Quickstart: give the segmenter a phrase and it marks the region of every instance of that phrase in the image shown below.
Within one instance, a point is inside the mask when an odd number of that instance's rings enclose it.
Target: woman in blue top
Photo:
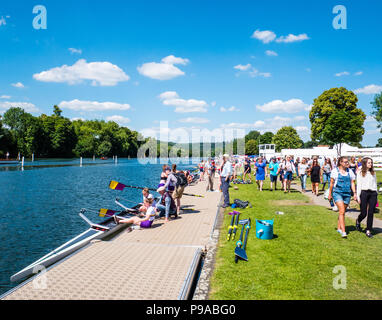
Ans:
[[[265,161],[264,162],[262,157],[259,157],[258,162],[255,163],[256,171],[256,182],[260,191],[262,191],[263,183],[267,174],[267,169],[266,167],[267,165]]]
[[[338,160],[337,168],[333,169],[331,175],[331,180],[328,199],[330,200],[333,199],[339,211],[338,225],[337,230],[343,238],[346,238],[347,236],[345,229],[345,215],[346,209],[350,203],[351,195],[351,191],[353,191],[353,196],[355,201],[357,201],[357,195],[355,189],[355,176],[353,172],[349,167],[349,160],[345,157],[340,157]]]

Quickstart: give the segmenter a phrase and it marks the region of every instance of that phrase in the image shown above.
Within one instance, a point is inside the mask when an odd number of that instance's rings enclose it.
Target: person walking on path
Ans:
[[[349,168],[353,171],[354,175],[356,175],[358,166],[357,167],[357,163],[355,157],[351,157],[349,164]]]
[[[280,165],[279,168],[279,173],[282,172],[283,178],[284,193],[290,192],[290,187],[293,176],[293,175],[295,172],[295,168],[292,162],[291,161],[291,157],[289,156],[288,155]],[[287,190],[288,188],[288,192]]]
[[[304,157],[301,161],[298,166],[298,175],[300,179],[301,183],[302,192],[306,192],[306,187],[307,173],[308,165],[306,164],[306,160]]]
[[[229,160],[229,155],[224,153],[223,158],[223,162],[222,162],[220,179],[221,181],[221,187],[223,194],[224,199],[224,203],[222,207],[225,208],[229,206],[230,205],[229,196],[229,187],[230,179],[232,175],[232,165],[230,161]]]
[[[314,158],[312,164],[312,165],[310,168],[310,172],[312,187],[312,193],[313,193],[317,196],[319,196],[319,184],[321,180],[321,168],[318,162],[317,158]]]
[[[252,182],[251,173],[251,163],[249,158],[247,156],[244,162],[244,171],[243,180],[246,181],[247,181],[248,177],[247,179],[247,173],[250,181],[251,182]]]
[[[337,228],[337,232],[339,232],[343,238],[346,238],[347,236],[345,228],[345,215],[346,209],[350,203],[351,195],[352,190],[354,195],[354,200],[358,201],[357,200],[357,196],[355,190],[355,176],[352,170],[349,169],[349,160],[343,156],[338,159],[337,168],[332,171],[331,176],[331,181],[329,191],[328,200],[333,199],[335,203],[338,208],[339,215]]]
[[[259,157],[258,160],[259,161],[255,163],[256,171],[256,182],[258,186],[258,190],[262,191],[264,181],[267,174],[267,166],[266,161],[264,161],[262,157]]]
[[[372,237],[373,217],[377,202],[377,183],[376,174],[373,167],[373,160],[367,157],[362,160],[362,164],[361,168],[357,174],[357,197],[360,207],[361,212],[356,221],[356,229],[362,232],[361,225],[362,220],[367,217],[367,221],[366,236],[370,238]]]
[[[270,180],[270,191],[273,191],[273,182],[275,185],[275,192],[277,189],[277,180],[278,174],[279,164],[276,160],[276,158],[272,158],[270,164],[269,162]]]
[[[176,202],[177,212],[178,215],[180,215],[181,199],[185,188],[188,184],[187,174],[183,171],[177,171],[176,168],[176,164],[173,164],[173,168],[174,176],[175,176],[177,180],[174,193],[173,194],[173,198]]]
[[[330,183],[330,178],[331,172],[333,169],[332,164],[330,158],[326,158],[325,163],[322,168],[323,182],[322,192],[323,191],[325,191],[325,189],[326,184],[327,182],[329,187]]]
[[[215,162],[210,159],[206,165],[207,179],[208,184],[207,185],[206,191],[214,191],[213,186],[213,181],[215,174],[216,167],[215,166]]]

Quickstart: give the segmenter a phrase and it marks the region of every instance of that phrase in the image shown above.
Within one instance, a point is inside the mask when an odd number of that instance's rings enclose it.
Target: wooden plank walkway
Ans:
[[[206,181],[201,181],[197,185],[186,187],[187,192],[204,195],[204,198],[182,196],[182,206],[195,211],[187,210],[177,219],[164,224],[164,220],[156,220],[151,229],[134,230],[130,232],[124,231],[108,241],[97,241],[92,243],[87,247],[48,269],[45,274],[38,275],[23,283],[5,295],[4,299],[17,300],[126,300],[134,299],[157,300],[186,299],[185,290],[189,284],[189,278],[190,271],[208,242],[212,233],[222,193],[218,192],[206,192]]]

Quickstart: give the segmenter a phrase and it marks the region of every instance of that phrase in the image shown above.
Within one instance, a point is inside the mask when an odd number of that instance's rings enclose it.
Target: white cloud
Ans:
[[[6,25],[6,21],[4,17],[2,16],[0,20],[0,28],[3,24],[5,26]]]
[[[254,38],[259,40],[266,44],[271,42],[276,38],[276,34],[272,31],[268,30],[263,31],[257,30],[252,34],[251,38]]]
[[[75,117],[70,119],[72,121],[82,120],[80,121],[86,121],[84,118],[80,117]]]
[[[176,64],[187,65],[189,63],[189,59],[185,58],[185,59],[179,57],[175,57],[173,54],[162,59],[162,62],[166,64],[172,64],[172,65]]]
[[[87,63],[85,59],[81,59],[71,66],[64,65],[60,67],[53,68],[49,70],[34,74],[33,78],[39,81],[47,82],[66,83],[71,85],[81,83],[88,79],[93,86],[114,86],[118,84],[118,82],[128,81],[130,78],[124,71],[117,66],[109,62],[93,62]]]
[[[68,109],[78,111],[97,111],[118,110],[128,110],[131,108],[129,104],[123,104],[112,102],[107,102],[87,101],[83,101],[76,99],[75,100],[69,101],[62,101],[59,105],[60,108],[64,109]]]
[[[24,88],[25,87],[21,82],[17,82],[17,83],[10,84],[13,86],[17,88]]]
[[[80,49],[72,48],[68,48],[68,49],[71,53],[72,54],[82,54],[82,50]]]
[[[267,50],[265,51],[266,55],[271,56],[278,56],[277,52],[271,50]]]
[[[179,122],[184,123],[194,123],[201,124],[208,123],[211,121],[205,118],[189,117],[187,118],[186,118],[178,120]]]
[[[381,92],[382,90],[382,86],[373,84],[366,86],[365,87],[354,90],[354,93],[359,94],[377,94]]]
[[[250,64],[244,65],[238,64],[240,65],[234,66],[234,70],[235,69],[240,71],[235,75],[238,76],[240,75],[240,72],[245,73],[249,73],[247,74],[251,77],[254,77],[261,76],[266,78],[271,77],[271,73],[267,72],[260,72]]]
[[[361,71],[359,71],[353,74],[356,76],[359,76],[363,74],[363,72]]]
[[[189,63],[189,60],[171,55],[162,59],[162,62],[160,63],[153,62],[145,63],[141,66],[137,67],[138,72],[142,75],[153,79],[162,80],[167,80],[172,79],[176,77],[184,75],[185,73],[174,65],[177,64],[185,65]]]
[[[350,75],[350,73],[346,71],[338,73],[335,74],[336,77],[346,76]]]
[[[211,106],[214,107],[216,106],[216,101],[212,101],[214,102],[211,102]]]
[[[40,111],[34,104],[27,102],[17,102],[3,101],[5,102],[0,102],[0,112],[3,112],[7,110],[12,107],[18,107],[23,109],[27,112],[34,113],[36,113]]]
[[[289,43],[302,41],[311,39],[307,36],[308,35],[304,33],[299,35],[290,34],[287,36],[282,36],[277,39],[276,38],[276,42],[281,43]]]
[[[0,97],[2,99],[9,99],[12,97],[8,95],[3,95],[1,96]]]
[[[232,112],[237,111],[235,112],[241,111],[234,106],[232,106],[228,108],[222,107],[220,109],[221,112]]]
[[[239,65],[234,66],[234,70],[235,69],[242,71],[246,71],[251,68],[251,64],[243,65],[239,64]]]
[[[179,96],[175,91],[168,91],[159,95],[160,100],[162,100],[163,105],[176,107],[175,110],[176,113],[181,113],[200,112],[204,113],[207,112],[208,103],[203,100],[189,99],[188,100],[182,99]]]
[[[106,117],[106,121],[113,121],[115,122],[121,126],[123,126],[131,122],[129,118],[118,115],[112,115],[114,116],[110,116]]]
[[[261,111],[263,112],[272,113],[295,113],[306,110],[307,106],[302,100],[298,99],[291,99],[287,101],[278,100],[274,100],[270,102],[263,105],[257,105],[256,108]]]
[[[308,132],[309,130],[309,128],[305,126],[296,126],[295,128],[297,132]]]

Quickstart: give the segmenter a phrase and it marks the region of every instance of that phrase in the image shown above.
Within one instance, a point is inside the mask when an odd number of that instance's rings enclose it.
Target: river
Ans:
[[[162,165],[158,160],[156,164],[140,164],[137,159],[119,159],[115,164],[112,159],[105,161],[100,160],[84,159],[81,167],[78,159],[51,159],[31,162],[25,162],[23,171],[20,165],[0,165],[0,219],[1,223],[0,238],[0,294],[18,285],[9,281],[10,276],[44,255],[88,228],[88,225],[77,215],[82,207],[97,210],[101,208],[120,209],[114,202],[116,197],[124,198],[136,203],[141,202],[142,196],[140,190],[127,188],[122,191],[111,190],[107,187],[112,179],[129,185],[144,186],[156,188],[158,184]],[[178,165],[178,169],[193,169],[196,165],[184,163]],[[103,220],[95,213],[88,213],[88,217],[97,222]],[[125,202],[129,207],[133,203]]]

